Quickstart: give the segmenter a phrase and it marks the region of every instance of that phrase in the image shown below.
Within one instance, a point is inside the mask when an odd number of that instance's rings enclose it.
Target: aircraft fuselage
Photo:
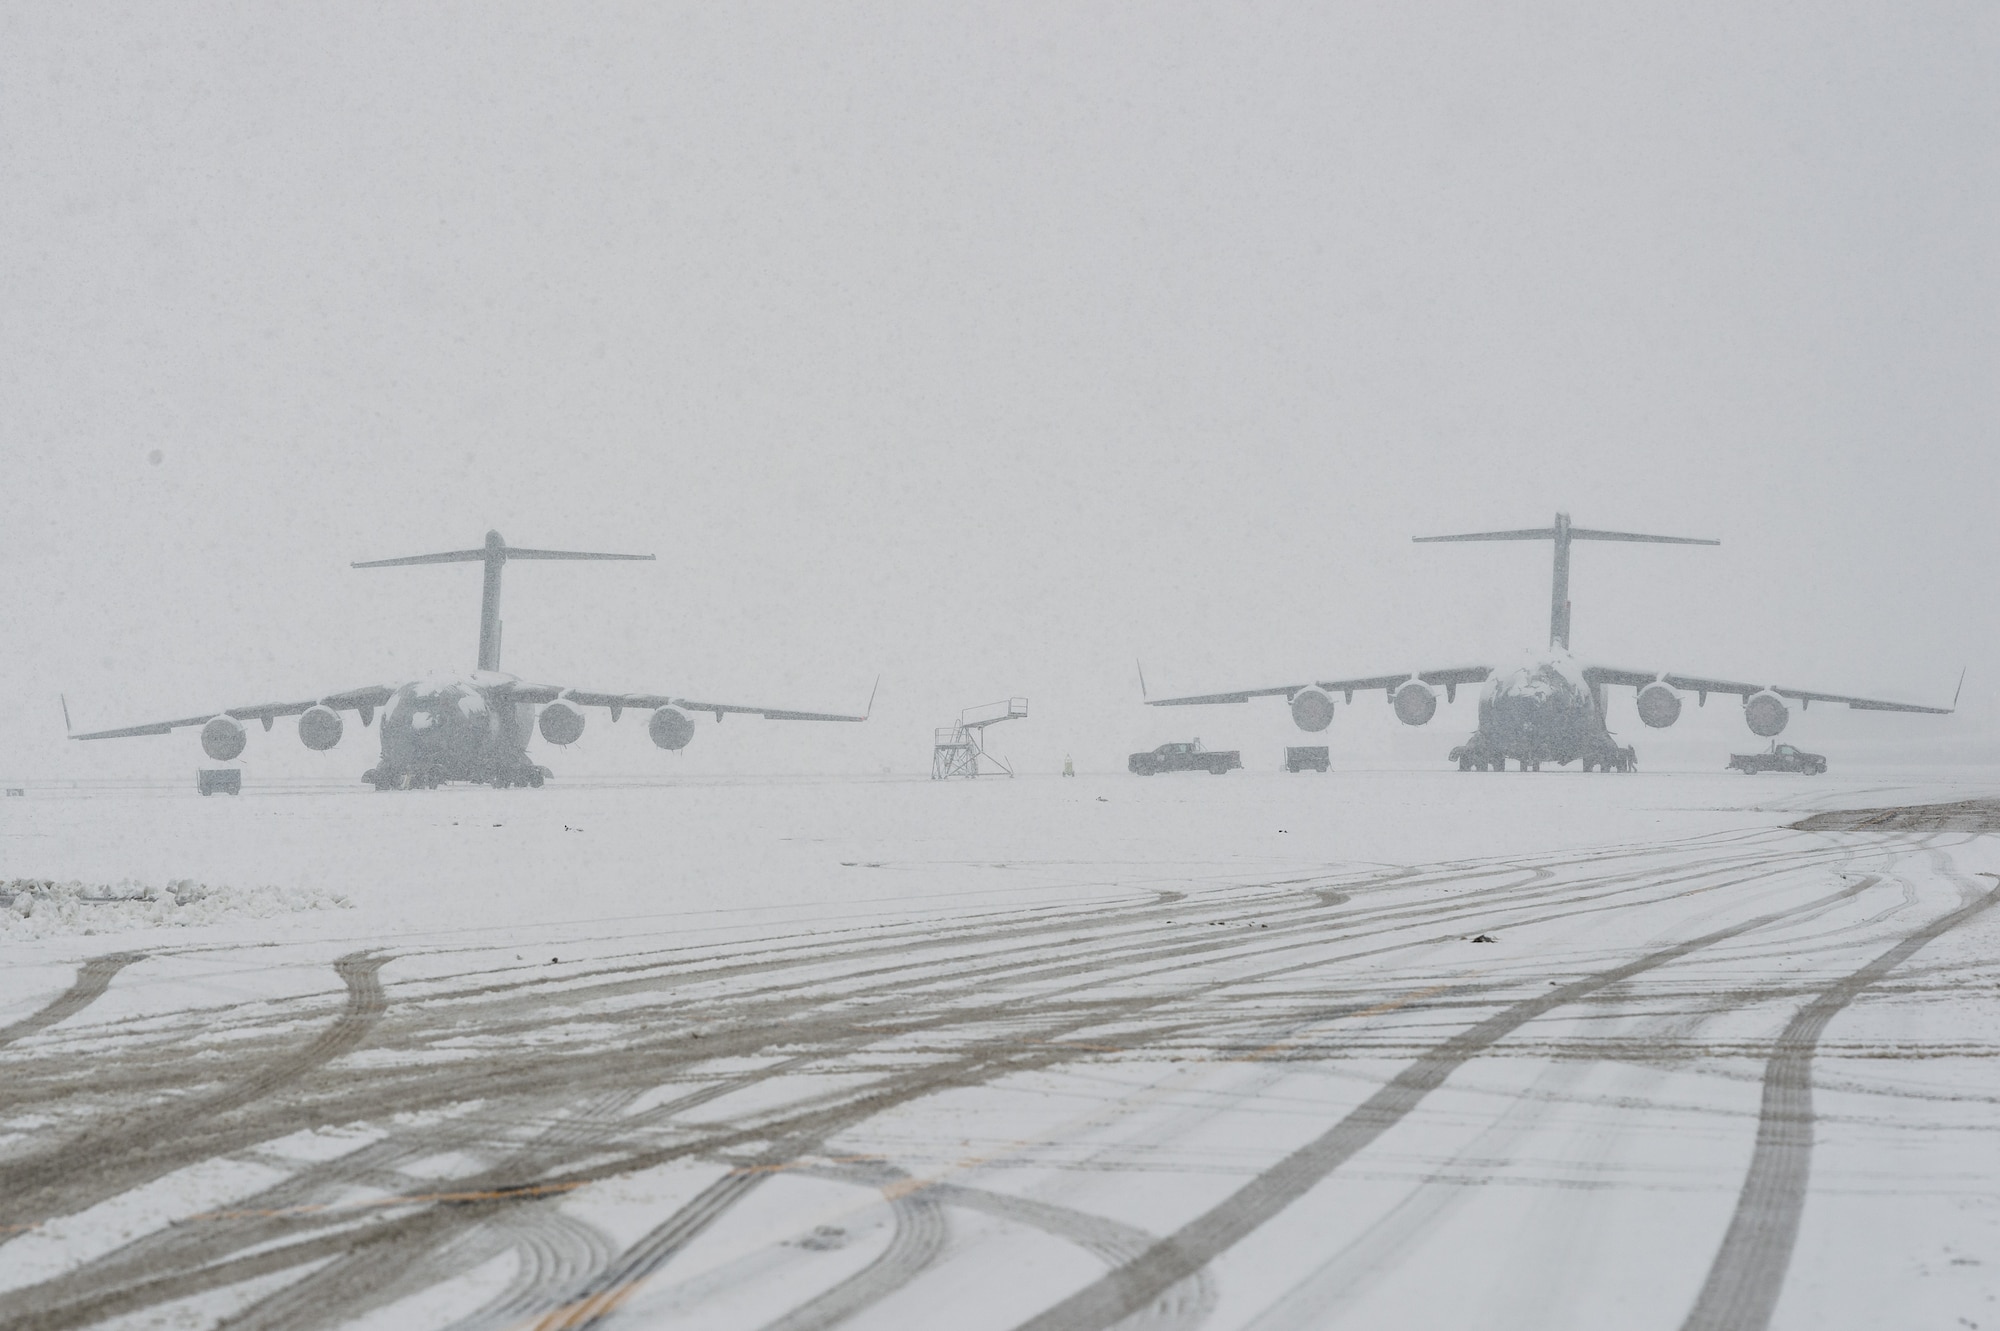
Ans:
[[[384,706],[380,722],[381,761],[362,778],[382,789],[432,788],[446,781],[478,782],[497,786],[538,785],[550,774],[529,760],[526,746],[534,727],[535,706],[505,696],[515,676],[484,670],[461,676],[438,676],[401,685]]]
[[[1462,768],[1486,768],[1510,759],[1531,768],[1543,762],[1566,763],[1581,760],[1590,765],[1625,767],[1631,762],[1631,750],[1618,745],[1605,724],[1602,698],[1588,683],[1581,669],[1567,653],[1559,651],[1494,675],[1483,688],[1479,708],[1479,728],[1465,746],[1454,751]]]

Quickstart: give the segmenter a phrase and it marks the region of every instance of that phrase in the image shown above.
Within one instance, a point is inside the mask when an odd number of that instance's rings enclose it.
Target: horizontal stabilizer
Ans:
[[[1493,541],[1549,540],[1556,538],[1556,531],[1552,528],[1507,531],[1411,538],[1414,543]]]
[[[479,562],[486,558],[488,552],[484,549],[467,550],[353,563],[350,567],[365,568],[433,564],[456,562]]]
[[[1570,532],[1571,539],[1657,543],[1668,543],[1719,546],[1720,540],[1701,538],[1689,538],[1606,531],[1571,527]]]
[[[483,562],[495,556],[508,560],[524,559],[535,560],[619,560],[652,561],[657,557],[653,555],[562,551],[531,549],[501,545],[475,549],[352,563],[353,568],[369,568],[465,562]]]
[[[478,668],[485,671],[498,671],[500,662],[501,624],[499,613],[502,570],[508,561],[518,559],[536,560],[651,561],[656,557],[650,554],[642,555],[533,549],[508,546],[503,536],[496,531],[488,531],[482,548],[353,563],[354,568],[371,568],[467,562],[479,562],[485,566],[480,628]]]
[[[1569,539],[1659,543],[1672,543],[1717,546],[1720,540],[1629,533],[1570,527],[1566,530]],[[1412,538],[1414,543],[1500,541],[1551,540],[1558,538],[1555,528],[1541,528],[1510,531],[1464,534]]]
[[[545,560],[622,560],[653,561],[657,557],[649,553],[644,555],[543,550],[514,547],[505,547],[506,556],[509,560],[520,559]]]

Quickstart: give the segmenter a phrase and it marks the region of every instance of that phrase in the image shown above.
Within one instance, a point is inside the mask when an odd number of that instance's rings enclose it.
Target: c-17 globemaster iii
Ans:
[[[380,790],[435,787],[451,780],[500,786],[541,786],[551,772],[531,761],[526,746],[538,723],[543,740],[564,747],[582,736],[586,707],[605,707],[615,722],[627,708],[651,710],[647,731],[658,748],[680,751],[695,734],[689,713],[747,713],[773,720],[862,722],[873,708],[857,716],[693,700],[664,694],[595,692],[524,680],[500,671],[501,622],[499,612],[502,567],[511,560],[652,560],[654,556],[543,550],[508,546],[498,532],[489,532],[481,548],[358,563],[357,568],[481,561],[485,567],[477,670],[464,674],[432,677],[395,685],[374,685],[297,701],[238,707],[174,720],[70,736],[82,740],[164,734],[181,727],[200,726],[203,750],[216,762],[234,761],[246,747],[246,720],[259,720],[268,732],[276,717],[297,715],[300,740],[311,750],[331,750],[344,734],[343,711],[356,711],[364,727],[382,710],[380,761],[362,777]]]
[[[1557,513],[1553,527],[1413,539],[1419,542],[1550,540],[1555,545],[1549,650],[1511,669],[1475,665],[1303,683],[1148,701],[1153,706],[1241,703],[1253,697],[1280,695],[1288,700],[1295,723],[1309,733],[1326,730],[1334,715],[1333,693],[1341,693],[1350,705],[1356,692],[1382,688],[1398,719],[1411,726],[1426,724],[1436,712],[1438,687],[1453,701],[1460,685],[1483,683],[1477,732],[1453,754],[1461,770],[1501,771],[1511,759],[1524,770],[1581,760],[1584,770],[1625,770],[1632,765],[1633,750],[1617,744],[1605,722],[1607,686],[1634,686],[1640,719],[1651,728],[1670,727],[1681,714],[1683,694],[1692,692],[1704,706],[1710,693],[1739,695],[1748,729],[1767,739],[1786,729],[1790,701],[1807,708],[1812,702],[1844,703],[1851,709],[1946,714],[1956,707],[1942,708],[1674,673],[1579,664],[1569,652],[1570,622],[1568,579],[1572,540],[1718,545],[1712,540],[1574,528],[1567,514]]]

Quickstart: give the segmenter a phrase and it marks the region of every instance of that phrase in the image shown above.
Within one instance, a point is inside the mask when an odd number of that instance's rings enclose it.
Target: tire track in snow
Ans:
[[[17,1022],[0,1030],[0,1048],[63,1021],[84,1009],[104,994],[115,976],[128,965],[144,959],[144,953],[114,953],[88,960],[81,966],[71,987],[40,1010]]]
[[[643,1286],[649,1277],[706,1230],[740,1200],[770,1176],[766,1171],[729,1173],[713,1183],[629,1249],[598,1278],[588,1283],[573,1298],[536,1320],[533,1331],[574,1331],[596,1325],[612,1315]]]
[[[379,978],[379,969],[390,959],[383,954],[363,950],[338,958],[333,965],[348,991],[345,1010],[329,1027],[294,1054],[275,1060],[255,1075],[183,1111],[192,1115],[220,1115],[251,1103],[296,1080],[312,1070],[353,1050],[363,1041],[386,1010],[386,996]]]
[[[1223,1201],[1150,1248],[1146,1253],[1019,1325],[1016,1331],[1104,1331],[1198,1271],[1304,1194],[1404,1118],[1459,1067],[1504,1036],[1545,1013],[1710,946],[1862,892],[1878,881],[1871,877],[1804,906],[1770,912],[1651,953],[1511,1005],[1432,1048],[1319,1137],[1296,1150]]]
[[[942,1182],[929,1188],[946,1204],[976,1210],[1034,1227],[1088,1249],[1116,1271],[1134,1260],[1159,1241],[1154,1233],[1103,1217],[1036,1200]],[[1192,1331],[1206,1320],[1216,1304],[1218,1292],[1211,1272],[1205,1267],[1164,1290],[1123,1322],[1125,1331]]]
[[[641,983],[664,991],[660,1005],[593,1019],[643,1026],[661,1012],[693,1012],[705,1025],[726,1024],[702,1049],[715,1056],[741,1056],[785,1046],[810,1048],[809,1060],[834,1070],[871,1044],[925,1037],[928,1066],[890,1074],[857,1091],[834,1091],[700,1131],[694,1140],[654,1144],[640,1136],[609,1142],[621,1159],[544,1159],[525,1175],[511,1169],[503,1187],[551,1179],[544,1169],[567,1169],[555,1182],[569,1185],[674,1158],[699,1158],[753,1143],[813,1141],[914,1098],[1090,1055],[1101,1044],[1048,1047],[1110,1021],[1120,1028],[1112,1044],[1141,1050],[1180,1028],[1220,1021],[1206,1006],[1233,987],[1292,972],[1328,973],[1355,958],[1339,952],[1344,940],[1438,928],[1494,905],[1547,920],[1630,900],[1637,885],[1652,906],[1662,892],[1707,891],[1762,868],[1770,856],[1718,859],[1713,844],[1687,848],[1691,858],[1663,877],[1656,866],[1619,869],[1548,887],[1545,874],[1518,864],[1454,866],[1419,876],[1418,882],[1444,886],[1497,877],[1503,881],[1430,902],[1387,901],[1331,921],[1309,891],[1296,887],[1226,904],[1231,917],[1268,919],[1269,932],[1207,930],[1191,919],[1167,934],[1156,906],[1104,924],[1124,927],[1028,949],[1017,936],[991,938],[999,953],[937,957],[959,940],[947,928],[910,946],[933,955],[906,965],[884,965],[881,948],[791,949],[782,962],[803,972],[772,994],[692,996],[671,992],[675,979],[657,968]],[[440,1107],[505,1091],[490,1120],[574,1102],[576,1096],[633,1084],[634,1070],[691,1065],[684,1037],[671,1033],[568,1053],[501,1046],[475,1063],[380,1068],[364,1082],[329,1084],[310,1105],[315,1120],[337,1122]],[[493,1212],[470,1204],[377,1223],[348,1236],[349,1249],[406,1243],[431,1259],[451,1250],[450,1238]],[[155,1293],[127,1308],[213,1285],[209,1266],[264,1261],[239,1232],[186,1253],[185,1284],[158,1268],[142,1282]],[[200,1134],[189,1143],[148,1142],[180,1166],[261,1138],[236,1128],[232,1139]],[[481,1015],[431,1011],[428,1003],[401,1019],[450,1036]],[[887,1022],[840,1007],[857,993],[901,999],[902,1008]],[[558,1008],[581,995],[542,989],[540,1024],[561,1024]],[[924,1000],[910,1011],[913,972],[952,967],[951,983],[924,978]],[[87,1286],[101,1265],[88,1269],[66,1292],[82,1306],[106,1307]],[[1126,987],[1185,973],[1188,981],[1138,999]],[[1036,987],[996,1002],[986,991],[992,978]],[[359,954],[365,974],[346,975],[351,993],[373,981],[379,963]],[[1603,867],[1620,856],[1597,854],[1548,862]],[[374,1026],[315,1042],[352,1048]],[[1078,933],[1080,921],[1038,922],[1032,931]],[[1362,956],[1434,943],[1425,938],[1363,949]],[[280,1225],[263,1234],[262,1242],[296,1242],[297,1231]],[[1323,1021],[1328,993],[1322,988],[1304,1017]],[[328,1251],[314,1241],[298,1248],[297,1262]],[[542,1309],[568,1282],[543,1286]],[[1306,960],[1284,955],[1302,946],[1321,954]],[[398,1270],[384,1246],[379,1271]],[[838,969],[844,961],[865,967],[861,976]],[[493,1181],[489,1172],[465,1186]]]
[[[1940,936],[2000,902],[2000,886],[1967,905],[1936,919],[1837,983],[1799,1011],[1780,1035],[1766,1069],[1756,1143],[1735,1211],[1697,1300],[1682,1325],[1682,1331],[1759,1331],[1768,1325],[1778,1301],[1797,1236],[1809,1180],[1814,1133],[1811,1065],[1817,1043],[1831,1019],[1863,992]]]
[[[245,1080],[190,1103],[173,1102],[136,1118],[95,1127],[47,1152],[0,1166],[0,1245],[19,1235],[23,1226],[49,1215],[77,1212],[192,1163],[237,1149],[266,1135],[263,1129],[244,1125],[210,1127],[206,1121],[248,1105],[358,1046],[387,1007],[377,971],[389,958],[369,951],[339,957],[334,966],[348,993],[342,1015],[303,1048],[272,1061]]]
[[[816,1171],[828,1176],[879,1188],[889,1192],[894,1231],[888,1245],[868,1265],[764,1327],[761,1331],[828,1331],[874,1306],[933,1266],[946,1250],[950,1232],[937,1195],[929,1188],[909,1186],[908,1176],[894,1167],[878,1167],[872,1170],[858,1169]]]

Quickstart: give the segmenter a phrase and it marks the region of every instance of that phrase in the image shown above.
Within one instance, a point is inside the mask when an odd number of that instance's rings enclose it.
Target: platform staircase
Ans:
[[[964,709],[955,725],[935,728],[932,780],[971,778],[986,774],[1014,775],[1009,765],[985,749],[985,730],[992,725],[1028,716],[1028,701],[1024,696]]]

